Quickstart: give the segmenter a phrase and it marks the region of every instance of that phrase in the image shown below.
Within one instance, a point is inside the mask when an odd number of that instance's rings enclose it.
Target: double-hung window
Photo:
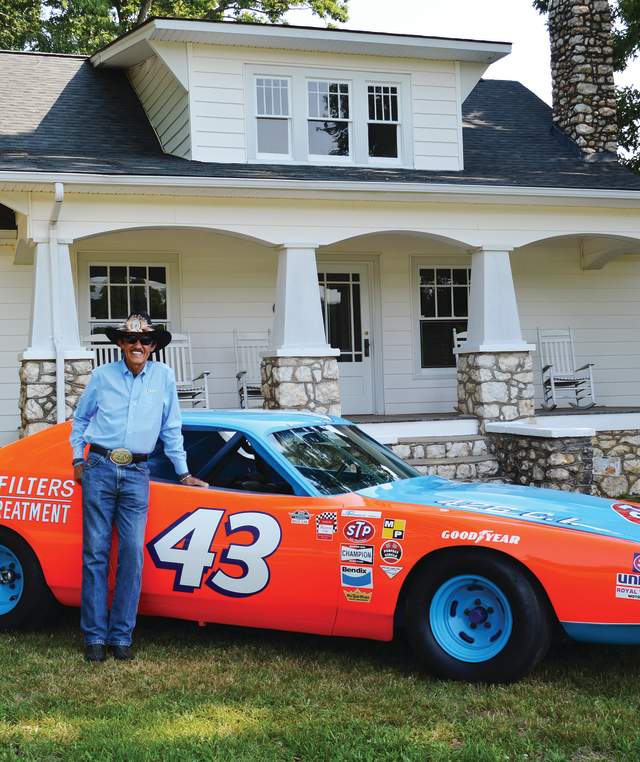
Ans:
[[[340,157],[349,158],[351,154],[350,88],[349,83],[345,82],[321,80],[308,80],[307,84],[308,118],[308,144],[310,157]]]
[[[419,267],[420,337],[421,368],[440,368],[455,367],[455,357],[453,351],[454,330],[459,333],[467,330],[470,281],[470,267]]]
[[[394,85],[368,84],[368,100],[368,156],[375,159],[397,159],[399,155],[399,108],[398,87]]]
[[[102,333],[107,325],[119,324],[130,314],[143,312],[150,315],[152,322],[165,326],[167,322],[167,268],[163,266],[133,265],[91,264],[89,268],[89,318],[91,334]]]
[[[288,78],[278,78],[256,77],[256,118],[257,154],[261,156],[269,156],[288,157],[290,153],[291,138],[290,117],[290,82]]]

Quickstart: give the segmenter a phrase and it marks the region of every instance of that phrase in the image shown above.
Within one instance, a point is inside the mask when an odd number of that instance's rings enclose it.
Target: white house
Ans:
[[[90,350],[83,340],[135,309],[144,309],[175,333],[190,336],[195,374],[207,371],[211,407],[238,406],[234,341],[244,334],[264,337],[267,404],[406,418],[464,410],[484,420],[509,420],[531,415],[540,401],[540,369],[535,345],[537,328],[572,328],[578,363],[592,362],[599,405],[640,406],[640,178],[616,163],[611,144],[610,75],[606,45],[586,52],[602,67],[593,83],[583,72],[573,84],[567,76],[555,87],[574,90],[558,100],[555,127],[551,109],[518,82],[481,80],[488,65],[511,52],[507,43],[295,27],[153,19],[89,57],[0,52],[0,443],[16,437],[20,426],[29,433],[56,419],[55,362],[67,364],[67,416],[85,380]],[[496,392],[476,363],[488,356],[509,389]],[[457,359],[453,351],[453,329],[468,333]],[[579,104],[580,120],[559,118]]]

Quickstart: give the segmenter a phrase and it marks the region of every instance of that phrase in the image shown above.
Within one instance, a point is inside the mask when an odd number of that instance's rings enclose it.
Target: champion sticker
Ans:
[[[369,565],[373,565],[374,551],[374,547],[371,545],[341,545],[341,549],[340,558],[341,562],[352,563],[356,563]]]

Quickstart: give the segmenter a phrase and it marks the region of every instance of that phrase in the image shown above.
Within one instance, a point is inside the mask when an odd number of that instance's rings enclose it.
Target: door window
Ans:
[[[363,350],[361,316],[361,291],[360,274],[356,272],[349,273],[323,272],[318,275],[325,328],[328,343],[333,347],[339,349],[341,353],[337,362],[346,363],[363,362]]]

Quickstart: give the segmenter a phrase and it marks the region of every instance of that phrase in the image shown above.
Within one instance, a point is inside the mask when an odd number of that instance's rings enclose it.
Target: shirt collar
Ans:
[[[132,373],[126,364],[126,363],[123,357],[120,361],[121,371],[124,376],[130,375],[129,376],[133,377]],[[149,361],[148,359],[143,368],[138,375],[143,377],[146,373],[148,368]]]

